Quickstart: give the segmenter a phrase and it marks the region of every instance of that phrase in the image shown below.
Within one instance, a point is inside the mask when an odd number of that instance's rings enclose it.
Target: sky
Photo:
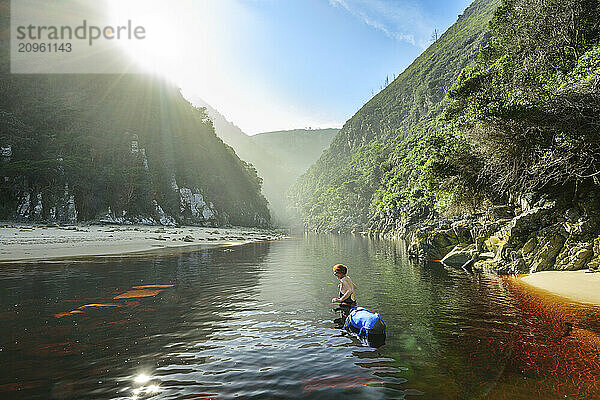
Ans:
[[[127,15],[134,14],[136,19],[147,27],[147,49],[129,54],[135,61],[151,71],[165,76],[179,86],[186,98],[200,97],[248,134],[285,129],[340,127],[384,85],[385,80],[401,73],[430,43],[434,28],[443,33],[471,2],[466,0],[290,0],[119,0],[114,2],[113,13]]]

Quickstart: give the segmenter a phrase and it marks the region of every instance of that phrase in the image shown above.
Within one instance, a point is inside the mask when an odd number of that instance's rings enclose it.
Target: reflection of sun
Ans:
[[[149,381],[150,380],[150,376],[146,375],[148,374],[141,373],[134,378],[134,382],[139,383],[145,383]]]
[[[150,394],[154,393],[158,393],[160,391],[160,387],[157,385],[150,385],[146,387],[146,392]]]
[[[160,387],[157,383],[152,383],[144,387],[144,385],[151,381],[151,377],[144,373],[140,373],[134,377],[134,382],[137,384],[142,385],[132,390],[132,399],[137,399],[141,395],[146,394],[153,395],[160,392]]]

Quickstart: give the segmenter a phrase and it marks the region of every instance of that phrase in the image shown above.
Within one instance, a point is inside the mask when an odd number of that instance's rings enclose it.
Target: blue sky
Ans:
[[[157,5],[155,11],[173,36],[161,35],[159,48],[166,47],[161,53],[171,51],[173,63],[161,71],[181,86],[186,97],[201,97],[249,134],[272,130],[312,127],[339,127],[379,90],[387,75],[399,74],[429,45],[433,29],[444,32],[471,2],[464,0],[433,1],[429,0],[214,0],[204,1],[182,0],[168,2],[169,9]],[[153,10],[152,6],[145,0],[145,10]]]

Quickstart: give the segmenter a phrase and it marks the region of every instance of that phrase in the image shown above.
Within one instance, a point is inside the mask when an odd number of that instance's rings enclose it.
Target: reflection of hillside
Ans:
[[[134,377],[146,374],[159,382],[163,397],[182,397],[191,393],[214,393],[227,398],[250,396],[260,390],[264,398],[292,397],[298,393],[320,393],[325,398],[362,398],[365,389],[376,395],[422,394],[426,399],[516,399],[597,398],[600,366],[600,323],[597,309],[555,302],[490,275],[466,275],[435,264],[415,264],[406,259],[402,242],[338,235],[308,235],[302,238],[156,257],[97,260],[93,262],[31,264],[25,267],[9,265],[0,271],[0,325],[2,343],[0,395],[19,390],[22,397],[57,398],[106,398],[118,391],[130,395]],[[386,344],[377,350],[362,346],[356,337],[334,327],[330,299],[337,294],[337,283],[330,266],[339,262],[347,264],[358,287],[358,304],[381,314],[388,327]],[[570,332],[564,329],[567,321],[574,325]],[[81,313],[59,315],[74,309]]]

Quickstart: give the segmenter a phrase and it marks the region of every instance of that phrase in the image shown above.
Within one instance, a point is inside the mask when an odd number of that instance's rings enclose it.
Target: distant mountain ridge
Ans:
[[[334,128],[326,129],[299,129],[259,133],[252,136],[247,135],[233,123],[229,121],[219,112],[199,97],[194,97],[189,100],[196,106],[205,108],[206,112],[213,122],[216,133],[223,141],[232,147],[241,159],[252,164],[263,181],[263,193],[269,202],[274,222],[286,226],[297,222],[297,215],[290,210],[287,195],[287,191],[300,175],[304,173],[321,155],[324,150],[328,148],[331,141],[339,130]]]

